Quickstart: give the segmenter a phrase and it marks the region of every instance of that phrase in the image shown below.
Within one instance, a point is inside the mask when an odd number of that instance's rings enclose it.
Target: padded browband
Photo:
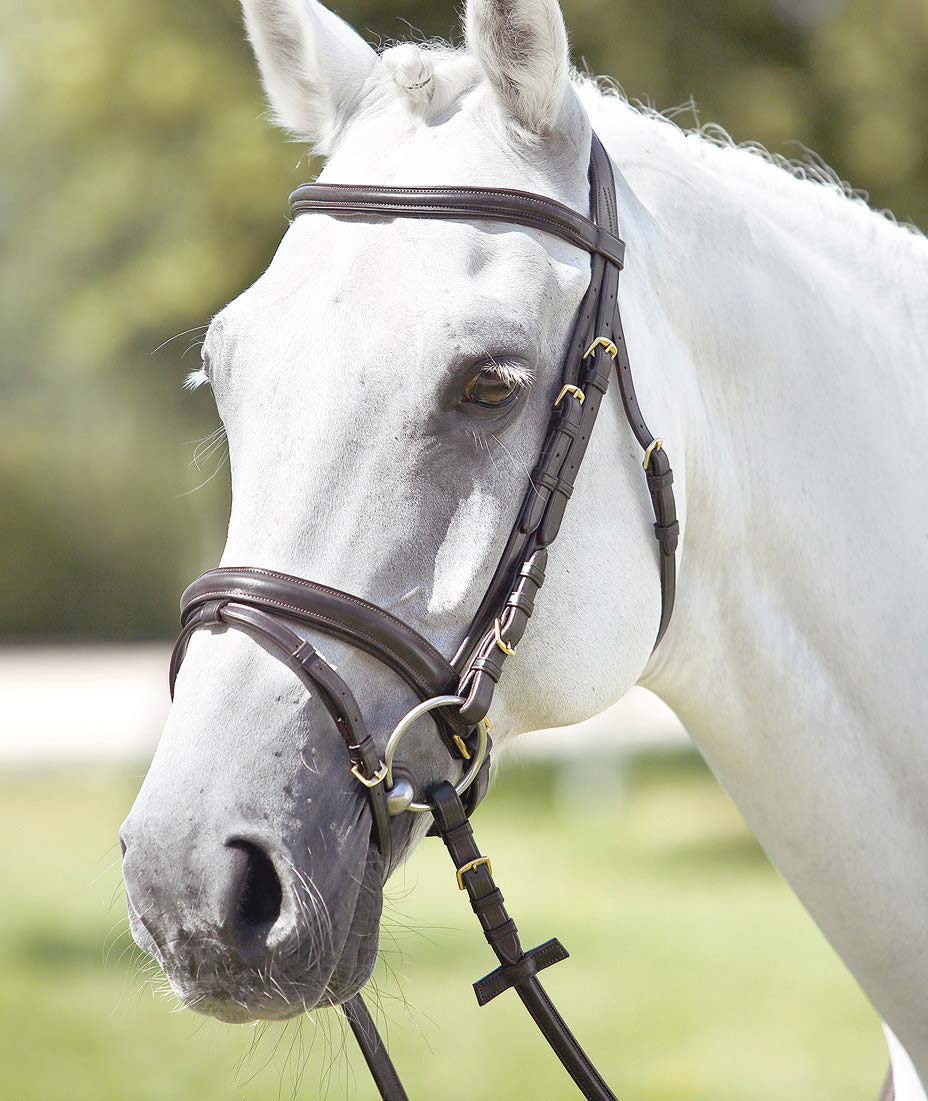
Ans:
[[[403,188],[313,183],[300,186],[289,198],[292,217],[309,212],[343,215],[368,215],[380,217],[413,217],[439,219],[487,220],[518,224],[554,235],[592,254],[604,257],[620,269],[624,267],[625,243],[616,235],[555,200],[515,190],[504,189],[439,187],[427,188]]]

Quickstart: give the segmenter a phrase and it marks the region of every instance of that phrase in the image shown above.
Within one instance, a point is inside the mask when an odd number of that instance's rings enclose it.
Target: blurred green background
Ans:
[[[165,640],[175,628],[177,592],[218,556],[229,497],[223,451],[207,442],[218,422],[208,392],[185,395],[180,386],[211,315],[262,272],[286,226],[286,194],[316,168],[270,127],[234,0],[32,0],[26,5],[0,0],[0,518],[0,640],[8,643]],[[577,959],[551,973],[550,985],[623,1098],[650,1101],[774,1101],[796,1096],[835,1101],[873,1098],[885,1057],[875,1017],[811,923],[754,845],[731,805],[694,757],[616,758],[615,797],[595,813],[582,798],[584,775],[560,783],[548,764],[514,767],[483,813],[482,836],[530,939],[560,935]],[[363,1071],[352,1085],[337,1020],[255,1034],[170,1013],[171,1003],[150,995],[143,964],[127,939],[113,839],[143,774],[137,769],[0,772],[0,1098],[138,1101],[288,1098],[315,1035],[298,1096],[370,1096]],[[567,0],[576,59],[663,110],[682,105],[680,125],[713,124],[793,158],[808,148],[901,219],[928,228],[928,7],[923,0]],[[480,1067],[478,1097],[573,1096],[512,1001],[477,1013],[467,985],[489,966],[440,853],[429,847],[395,894],[389,925],[397,940],[379,980],[397,1056],[416,1097],[465,1097],[455,1066]],[[456,36],[455,4],[405,0],[346,0],[337,9],[376,42],[416,35]],[[403,981],[390,974],[405,956]]]
[[[0,497],[6,522],[0,546],[0,635],[20,637],[145,638],[168,634],[175,625],[176,593],[216,558],[227,501],[224,471],[198,493],[188,496],[223,461],[223,448],[193,464],[194,444],[217,425],[208,394],[184,396],[179,385],[197,355],[198,328],[263,270],[286,226],[286,196],[310,171],[302,151],[270,128],[235,0],[32,0],[26,5],[0,0],[0,104],[4,150],[0,204],[0,300],[3,310],[0,368]],[[566,5],[577,61],[619,80],[631,98],[647,98],[662,109],[695,100],[699,112],[683,111],[680,124],[719,123],[739,141],[754,140],[794,157],[807,145],[898,218],[928,226],[928,6],[921,0],[573,0]],[[345,0],[338,9],[375,42],[410,35],[410,24],[425,36],[456,34],[455,4],[404,0]]]
[[[817,930],[762,856],[731,805],[694,757],[677,754],[636,759],[623,775],[603,760],[573,793],[559,783],[560,769],[513,765],[479,814],[478,833],[528,945],[558,935],[573,958],[545,974],[546,986],[622,1101],[875,1101],[887,1057],[876,1018]],[[0,912],[0,1098],[20,1101],[305,1101],[373,1101],[375,1092],[337,1013],[267,1029],[227,1026],[179,1012],[127,935],[114,834],[141,774],[0,780],[0,834],[17,842],[0,850],[0,875],[6,902]],[[577,1095],[514,996],[478,1011],[470,986],[494,961],[458,888],[442,845],[431,840],[388,888],[383,953],[372,1000],[411,1097],[423,1101],[575,1101]],[[582,799],[593,783],[613,798]]]

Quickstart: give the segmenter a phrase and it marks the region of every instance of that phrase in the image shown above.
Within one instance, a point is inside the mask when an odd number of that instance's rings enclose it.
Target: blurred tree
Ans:
[[[209,394],[183,395],[179,386],[209,316],[263,271],[285,226],[287,191],[310,172],[300,149],[286,144],[264,119],[264,105],[235,4],[227,0],[149,0],[144,4],[113,0],[33,0],[28,6],[0,0],[0,109],[4,154],[0,215],[0,299],[3,309],[0,373],[0,577],[0,632],[7,636],[144,637],[173,631],[178,587],[217,557],[229,489],[222,471],[193,498],[183,495],[211,476],[223,452],[190,469],[191,439],[216,427]],[[928,100],[924,94],[928,40],[928,5],[910,0],[654,0],[564,0],[578,62],[616,78],[630,95],[666,108],[694,99],[700,110],[682,124],[711,120],[725,126],[737,140],[753,139],[793,157],[806,145],[902,219],[928,226]],[[457,3],[417,0],[344,0],[337,9],[377,44],[400,38],[457,35]]]

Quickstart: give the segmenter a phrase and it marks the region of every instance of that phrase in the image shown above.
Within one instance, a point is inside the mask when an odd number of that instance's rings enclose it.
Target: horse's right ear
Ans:
[[[570,82],[569,49],[567,31],[558,0],[466,0],[465,29],[467,45],[480,61],[490,83],[508,114],[528,133],[541,137],[554,133],[562,125],[565,102],[569,102]]]
[[[359,108],[364,96],[376,84],[380,63],[375,51],[347,24],[315,0],[242,0],[246,25],[275,119],[280,125],[324,154],[330,152],[341,130]]]

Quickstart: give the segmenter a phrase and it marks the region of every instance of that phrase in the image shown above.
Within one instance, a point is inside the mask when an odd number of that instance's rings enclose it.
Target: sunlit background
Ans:
[[[174,1012],[126,935],[115,835],[142,776],[166,708],[165,656],[182,585],[216,562],[230,495],[225,451],[209,394],[181,392],[210,315],[262,272],[286,226],[286,196],[317,167],[269,126],[234,0],[0,0],[0,636],[0,1098],[27,1101],[211,1101],[374,1096],[335,1016],[265,1031],[222,1026]],[[527,745],[481,814],[481,836],[529,942],[560,936],[575,958],[550,974],[550,987],[622,1099],[632,1101],[781,1101],[785,1097],[872,1101],[885,1065],[878,1023],[845,971],[749,837],[731,804],[691,753],[672,717],[643,695],[580,735],[542,737]],[[928,228],[928,7],[920,0],[564,0],[578,64],[617,78],[629,96],[675,112],[682,127],[713,124],[792,158],[816,154],[899,218]],[[449,877],[444,856],[427,845],[392,893],[378,1001],[401,1069],[415,1098],[568,1098],[574,1095],[513,998],[478,1012],[468,985],[491,967],[487,952]],[[457,35],[454,4],[404,0],[347,0],[337,9],[373,41]],[[595,746],[595,769],[575,755],[579,743]]]

